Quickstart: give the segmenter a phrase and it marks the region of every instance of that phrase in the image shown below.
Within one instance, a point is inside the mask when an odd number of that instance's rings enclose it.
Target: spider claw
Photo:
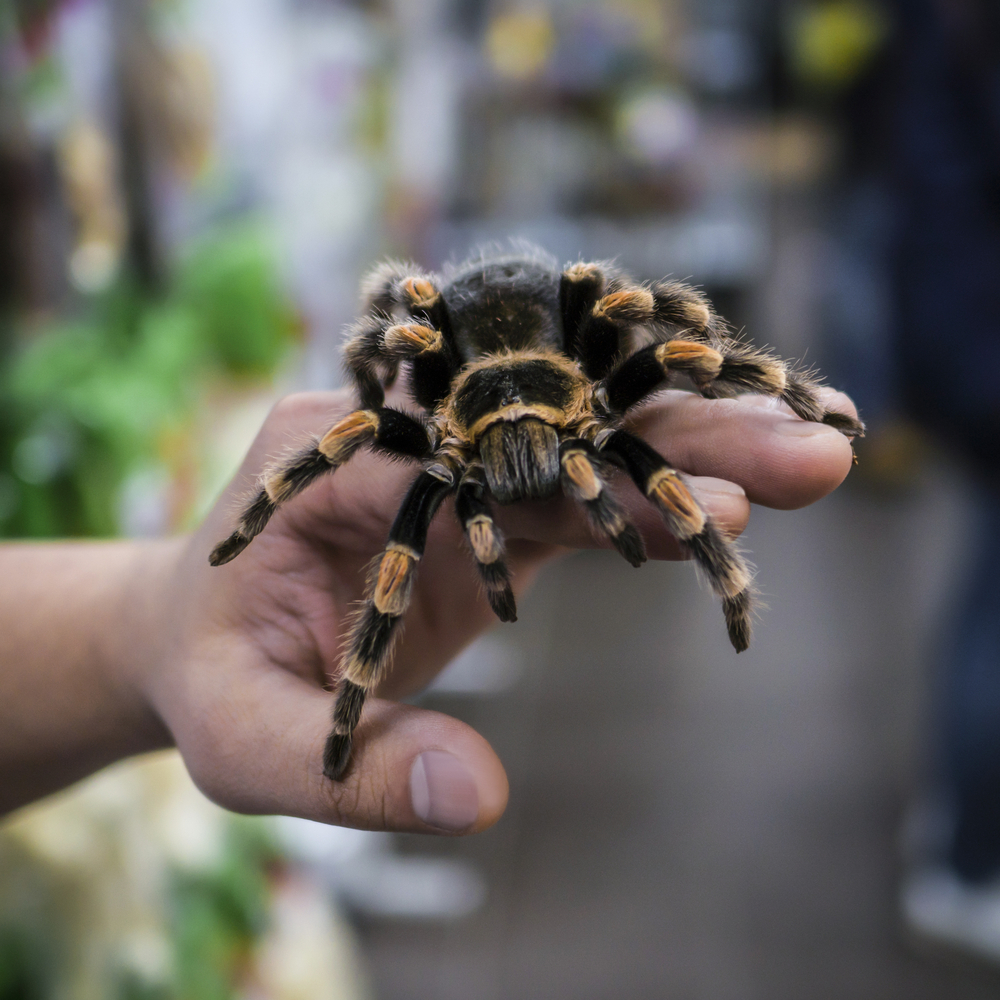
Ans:
[[[324,775],[329,779],[335,781],[341,780],[347,770],[351,758],[352,740],[351,736],[340,735],[333,731],[328,737],[325,745],[323,759],[323,767]]]
[[[230,536],[216,546],[209,558],[210,565],[217,566],[224,565],[239,555],[264,528],[277,508],[275,503],[265,489],[261,488],[242,515],[239,526]]]
[[[634,526],[627,523],[625,527],[617,536],[612,536],[612,541],[616,549],[633,567],[637,568],[643,564],[647,559],[644,543],[642,537]]]
[[[491,607],[502,622],[509,623],[517,622],[515,597],[509,584],[502,589],[486,591]]]
[[[238,531],[236,531],[214,548],[209,557],[210,566],[216,567],[226,564],[238,556],[249,544],[251,540]]]
[[[823,423],[836,429],[851,439],[863,437],[866,429],[864,423],[852,416],[828,409],[823,415],[822,419]]]
[[[732,597],[723,599],[723,609],[730,640],[737,653],[743,652],[749,647],[751,635],[751,598],[749,590],[745,590]]]

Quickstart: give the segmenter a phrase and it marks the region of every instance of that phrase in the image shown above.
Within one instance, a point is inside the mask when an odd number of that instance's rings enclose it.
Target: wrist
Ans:
[[[153,622],[148,613],[154,592],[162,585],[167,543],[93,543],[14,544],[0,548],[0,811],[14,808],[65,786],[121,758],[170,744],[170,737],[153,710],[141,680],[140,664],[155,646]]]
[[[174,668],[179,657],[177,637],[180,631],[177,619],[181,611],[176,585],[187,539],[182,538],[116,543],[115,561],[109,561],[108,589],[96,613],[107,615],[101,626],[95,669],[109,703],[132,735],[129,755],[169,745],[173,742],[155,706],[155,683]]]

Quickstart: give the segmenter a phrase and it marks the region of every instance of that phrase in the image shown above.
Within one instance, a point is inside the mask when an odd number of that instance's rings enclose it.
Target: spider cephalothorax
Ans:
[[[213,566],[236,557],[265,526],[277,508],[322,474],[335,470],[366,445],[422,464],[402,504],[344,653],[331,733],[325,749],[324,772],[338,780],[349,763],[352,737],[366,697],[385,673],[399,623],[406,610],[431,521],[443,500],[451,493],[491,605],[502,621],[515,621],[515,603],[504,558],[504,542],[489,505],[550,496],[560,489],[584,506],[594,527],[635,567],[645,560],[643,540],[610,491],[604,475],[610,463],[624,468],[703,571],[721,600],[731,642],[739,653],[750,643],[752,576],[739,551],[720,533],[674,469],[653,448],[621,427],[626,413],[681,374],[705,397],[755,392],[782,398],[801,419],[829,423],[850,438],[864,433],[860,421],[822,407],[815,378],[734,336],[698,291],[677,281],[641,286],[607,264],[577,263],[562,271],[539,250],[521,253],[480,255],[438,277],[396,262],[379,266],[364,283],[365,311],[345,346],[346,365],[358,391],[360,408],[329,429],[314,445],[267,471],[234,532],[211,553]],[[385,405],[385,390],[406,362],[411,395],[427,416],[419,418]]]

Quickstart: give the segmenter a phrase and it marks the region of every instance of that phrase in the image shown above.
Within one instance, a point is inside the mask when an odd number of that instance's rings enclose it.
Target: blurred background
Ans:
[[[846,487],[813,508],[788,514],[756,509],[746,536],[768,604],[751,651],[734,659],[714,601],[684,564],[630,568],[610,553],[583,553],[550,568],[521,607],[521,619],[468,649],[420,700],[471,722],[492,742],[509,770],[512,804],[495,829],[465,841],[341,832],[301,821],[229,817],[199,796],[173,753],[124,763],[0,825],[0,998],[342,998],[499,1000],[503,998],[987,998],[1000,990],[990,966],[959,963],[932,945],[961,944],[907,888],[951,830],[938,649],[995,499],[982,483],[993,427],[971,404],[1000,354],[976,320],[994,304],[928,264],[947,246],[970,247],[1000,289],[993,243],[971,240],[952,221],[997,218],[997,28],[988,3],[926,0],[407,0],[4,0],[0,7],[0,534],[9,538],[152,536],[193,526],[229,479],[273,400],[289,390],[338,386],[340,331],[355,316],[358,277],[386,254],[435,268],[485,241],[530,238],[564,261],[613,258],[643,281],[670,274],[700,284],[734,324],[785,355],[814,363],[856,399],[871,429]],[[981,332],[982,361],[956,368],[918,321],[947,299],[946,321]],[[927,225],[935,192],[977,191],[982,174],[994,184],[982,204],[955,195]],[[929,413],[929,386],[966,407]],[[969,110],[957,139],[945,94]],[[955,97],[953,65],[969,71]],[[1000,908],[991,939],[1000,955]]]

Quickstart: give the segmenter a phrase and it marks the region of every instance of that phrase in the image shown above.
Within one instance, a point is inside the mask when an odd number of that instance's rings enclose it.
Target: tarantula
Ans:
[[[576,263],[562,271],[544,252],[482,253],[438,276],[395,261],[378,266],[364,282],[365,315],[352,329],[343,353],[361,405],[307,449],[267,470],[234,531],[209,556],[213,567],[230,562],[261,532],[277,509],[322,475],[336,470],[365,445],[422,464],[402,503],[343,654],[332,728],[324,750],[324,774],[340,780],[349,765],[352,739],[367,693],[375,688],[387,668],[434,515],[448,494],[455,494],[455,507],[491,606],[502,622],[515,621],[516,612],[501,534],[492,517],[490,499],[500,504],[553,495],[559,488],[586,508],[591,524],[635,567],[645,561],[644,542],[607,486],[607,466],[620,465],[661,513],[669,529],[703,571],[721,601],[730,639],[738,653],[748,647],[751,630],[752,575],[740,553],[706,515],[677,471],[650,445],[621,427],[626,413],[682,374],[706,398],[757,392],[782,399],[802,420],[827,422],[850,438],[864,433],[860,421],[822,407],[816,378],[737,338],[697,289],[672,280],[641,286],[607,263]],[[409,365],[409,392],[427,416],[419,417],[385,405],[385,392],[404,362]]]

